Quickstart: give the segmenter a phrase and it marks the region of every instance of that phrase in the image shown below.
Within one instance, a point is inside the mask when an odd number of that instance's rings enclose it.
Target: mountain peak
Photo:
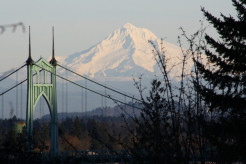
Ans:
[[[111,39],[122,40],[128,39],[128,41],[132,40],[134,44],[142,44],[142,42],[146,42],[148,45],[148,41],[151,40],[157,40],[158,38],[150,31],[148,29],[142,28],[137,27],[132,24],[128,22],[124,24],[124,25],[117,29],[107,37],[107,39]]]
[[[138,28],[132,24],[128,22],[124,24],[123,27],[124,28],[129,29]]]
[[[148,42],[150,40],[154,42],[158,46],[159,39],[150,31],[148,29],[136,27],[130,23],[127,23],[122,26],[110,34],[103,40],[97,44],[88,49],[74,54],[69,56],[63,60],[70,68],[81,74],[86,75],[92,78],[98,78],[102,77],[113,78],[119,78],[123,80],[130,80],[134,77],[138,77],[141,73],[150,76],[158,72],[157,66],[152,54],[152,48]],[[168,43],[164,42],[166,49],[165,49],[167,53],[172,59],[171,65],[178,61],[178,57],[180,53],[179,47],[172,45]],[[176,72],[180,72],[179,68]]]

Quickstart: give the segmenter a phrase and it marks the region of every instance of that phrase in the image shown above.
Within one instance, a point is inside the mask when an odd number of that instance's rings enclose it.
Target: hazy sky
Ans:
[[[221,11],[227,16],[230,12],[233,16],[235,13],[231,0],[0,0],[0,25],[10,24],[19,22],[23,22],[27,30],[29,25],[31,26],[32,56],[35,61],[41,56],[45,58],[49,57],[51,53],[52,38],[51,31],[52,26],[55,26],[55,50],[57,56],[62,56],[69,55],[82,50],[86,49],[104,39],[111,32],[128,22],[138,27],[143,27],[150,30],[159,37],[164,39],[169,42],[176,44],[178,35],[180,34],[179,27],[182,26],[187,32],[192,33],[196,31],[199,27],[199,20],[204,19],[200,10],[202,6],[214,14],[218,16]],[[23,33],[20,27],[14,34],[11,29],[7,29],[3,34],[0,34],[0,72],[6,71],[14,67],[18,67],[26,61],[28,54],[28,32],[24,33]]]

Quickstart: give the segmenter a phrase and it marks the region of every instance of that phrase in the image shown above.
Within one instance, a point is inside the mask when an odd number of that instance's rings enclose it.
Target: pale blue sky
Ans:
[[[150,30],[159,37],[163,37],[166,41],[177,44],[177,37],[181,32],[177,29],[181,26],[189,33],[195,32],[199,27],[199,21],[204,17],[199,9],[203,6],[215,15],[219,15],[220,12],[234,15],[235,12],[230,0],[140,0],[53,0],[0,0],[0,15],[1,25],[14,23],[22,21],[27,27],[31,25],[32,43],[32,56],[35,61],[41,56],[47,59],[51,54],[51,28],[55,25],[55,43],[56,55],[61,56],[69,55],[88,48],[105,38],[107,35],[127,22],[129,22],[138,27],[143,27]],[[9,28],[4,34],[0,34],[0,72],[6,71],[14,67],[19,66],[24,63],[27,58],[28,52],[28,33],[23,33],[20,28],[13,34]]]

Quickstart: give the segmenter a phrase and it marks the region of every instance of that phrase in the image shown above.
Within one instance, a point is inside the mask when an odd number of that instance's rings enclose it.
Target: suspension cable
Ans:
[[[0,81],[2,81],[8,77],[21,69],[25,66],[27,65],[25,64],[23,65],[14,71],[4,77],[0,79]]]
[[[0,92],[0,96],[1,96],[10,91],[16,87],[20,85],[26,81],[28,80],[26,79],[22,81],[12,87],[5,91],[1,93]],[[38,74],[36,73],[34,74],[32,75],[34,76]]]
[[[87,80],[89,80],[89,81],[101,86],[112,91],[127,97],[133,99],[137,101],[142,102],[142,101],[138,99],[133,97],[121,92],[107,86],[99,83],[94,80],[92,80],[88,78],[85,76],[79,74],[63,66],[59,64],[57,64],[57,65],[66,70],[71,72],[76,75],[81,77]]]
[[[94,93],[102,96],[106,98],[110,99],[114,101],[122,104],[125,105],[132,107],[134,106],[129,104],[128,104],[120,100],[114,98],[109,95],[105,95],[96,91],[93,90],[81,85],[82,84],[79,84],[63,77],[44,68],[42,69],[47,70],[45,71],[49,72],[54,75],[62,79],[66,80],[66,81],[71,83],[75,85],[85,89]],[[38,67],[42,68],[42,67],[36,64],[33,65],[36,65]],[[142,108],[136,107],[135,108],[142,110]]]
[[[17,84],[5,91],[0,94],[0,96],[1,96],[10,91],[13,89],[26,81],[28,80],[26,79]]]

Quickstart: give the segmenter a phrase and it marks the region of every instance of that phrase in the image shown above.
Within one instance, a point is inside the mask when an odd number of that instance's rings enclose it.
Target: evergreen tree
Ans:
[[[209,63],[213,68],[209,67],[201,62],[196,60],[197,67],[202,76],[209,85],[205,85],[203,84],[198,87],[198,91],[202,94],[206,103],[210,105],[212,111],[216,112],[216,118],[212,125],[217,129],[210,128],[212,134],[210,138],[212,143],[216,144],[218,156],[222,161],[231,161],[246,160],[246,145],[244,129],[246,129],[246,54],[246,0],[231,0],[237,12],[236,19],[232,16],[226,16],[221,13],[221,18],[217,18],[203,8],[202,11],[207,20],[213,25],[220,37],[219,41],[208,35],[204,35],[207,45],[204,49]]]
[[[81,138],[82,134],[82,131],[80,123],[80,119],[76,116],[76,117],[73,121],[71,127],[71,134],[78,137],[79,138]]]

